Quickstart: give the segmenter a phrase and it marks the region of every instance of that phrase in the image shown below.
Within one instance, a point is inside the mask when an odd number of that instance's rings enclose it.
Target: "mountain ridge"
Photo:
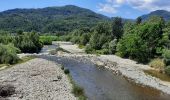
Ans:
[[[88,9],[79,7],[72,5],[65,5],[67,6],[55,7],[51,7],[32,9],[18,9],[18,8],[0,12],[0,30],[14,31],[17,30],[22,29],[20,30],[29,31],[34,30],[40,32],[51,32],[66,31],[68,32],[74,29],[76,29],[82,27],[91,27],[95,26],[97,22],[106,20],[110,20],[109,19],[108,17],[101,14],[98,14]]]

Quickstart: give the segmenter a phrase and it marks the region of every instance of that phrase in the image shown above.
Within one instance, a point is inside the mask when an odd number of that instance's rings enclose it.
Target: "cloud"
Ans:
[[[118,8],[123,6],[124,5],[130,6],[131,7],[135,9],[148,11],[161,10],[166,10],[170,11],[170,1],[168,0],[106,0],[104,4],[103,2],[102,5],[100,2],[100,6],[98,7],[100,7],[99,11],[110,13],[117,13],[115,12],[119,9]]]
[[[113,14],[117,13],[116,7],[112,5],[108,4],[101,4],[100,2],[99,7],[99,11],[108,13]]]

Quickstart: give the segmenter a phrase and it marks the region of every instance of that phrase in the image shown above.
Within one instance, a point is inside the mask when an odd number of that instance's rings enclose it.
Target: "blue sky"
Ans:
[[[71,5],[77,5],[77,6],[90,9],[98,13],[100,13],[110,17],[119,16],[125,18],[133,18],[133,19],[141,15],[146,14],[152,11],[157,10],[166,10],[170,11],[170,0],[1,0],[0,3],[0,11],[17,8],[40,8],[52,6],[56,6]]]

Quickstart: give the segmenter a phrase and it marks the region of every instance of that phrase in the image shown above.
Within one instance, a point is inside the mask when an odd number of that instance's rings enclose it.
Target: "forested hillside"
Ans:
[[[159,16],[164,18],[164,20],[168,21],[166,20],[170,20],[170,12],[169,12],[165,10],[156,10],[158,11],[154,11],[148,14],[141,16],[142,19],[145,20],[149,19],[151,16]]]
[[[104,20],[108,20],[109,18],[105,16],[95,13],[90,10],[86,9],[71,5],[66,5],[68,6],[58,7],[50,7],[39,9],[18,9],[8,10],[0,13],[0,30],[3,30],[12,32],[16,32],[16,30],[31,31],[33,30],[34,31],[46,33],[51,32],[49,33],[54,33],[58,32],[62,33],[71,31],[78,28],[82,27],[86,28],[90,27],[95,26],[97,22]]]

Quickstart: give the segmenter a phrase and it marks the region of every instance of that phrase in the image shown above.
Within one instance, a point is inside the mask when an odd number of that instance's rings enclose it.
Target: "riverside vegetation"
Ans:
[[[41,49],[43,45],[42,44],[39,39],[39,35],[37,33],[31,32],[26,32],[18,31],[17,34],[12,34],[5,32],[1,31],[0,34],[1,34],[0,39],[0,64],[14,64],[19,62],[20,60],[18,56],[16,55],[19,53],[38,53]]]

